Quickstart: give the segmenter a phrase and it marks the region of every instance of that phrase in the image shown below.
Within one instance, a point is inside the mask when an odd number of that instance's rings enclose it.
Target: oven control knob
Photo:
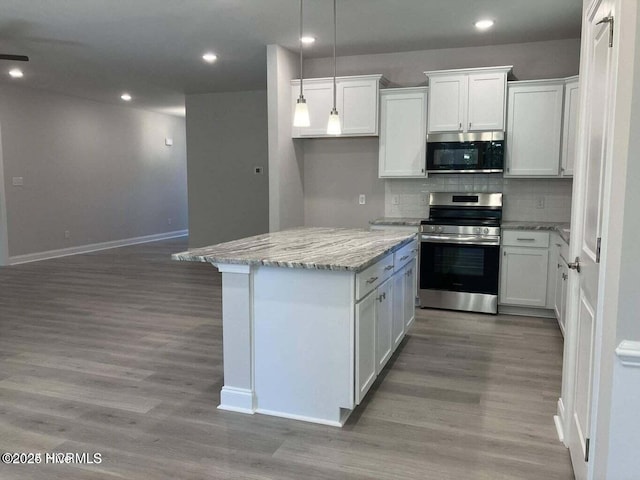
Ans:
[[[474,229],[474,233],[479,234],[480,234],[482,230],[480,229],[482,228],[477,227],[475,228]]]
[[[430,232],[435,232],[436,229],[435,226],[430,226],[429,228]]]
[[[485,235],[489,233],[489,229],[488,228],[484,228],[483,232]]]
[[[436,232],[438,233],[442,233],[443,231],[443,227],[440,226],[436,228]]]

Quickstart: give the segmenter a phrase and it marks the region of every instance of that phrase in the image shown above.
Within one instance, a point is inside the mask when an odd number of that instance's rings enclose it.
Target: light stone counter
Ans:
[[[370,225],[379,226],[420,226],[421,222],[425,218],[405,217],[384,217],[369,221]]]
[[[216,264],[257,265],[292,268],[360,272],[388,254],[397,250],[412,241],[415,235],[399,233],[353,229],[312,227],[314,228],[299,228],[270,233],[191,250],[172,255],[173,260],[205,262]]]

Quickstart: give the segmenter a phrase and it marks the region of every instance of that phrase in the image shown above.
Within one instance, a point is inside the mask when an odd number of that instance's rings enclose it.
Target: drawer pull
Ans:
[[[407,259],[408,257],[409,259],[409,255],[406,255],[402,257],[401,256],[400,261],[403,261]]]
[[[520,237],[516,239],[519,241],[533,242],[537,240],[534,238],[520,238]]]
[[[370,284],[375,282],[378,278],[377,275],[376,277],[372,277],[365,282],[368,284]]]
[[[388,271],[393,269],[394,267],[394,265],[389,265],[385,267],[384,271]]]

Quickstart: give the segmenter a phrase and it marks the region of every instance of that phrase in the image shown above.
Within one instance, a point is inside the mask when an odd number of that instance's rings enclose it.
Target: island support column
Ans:
[[[224,386],[221,391],[219,409],[253,414],[256,408],[254,371],[252,354],[253,350],[253,282],[250,265],[220,264],[215,265],[222,274],[223,345]]]

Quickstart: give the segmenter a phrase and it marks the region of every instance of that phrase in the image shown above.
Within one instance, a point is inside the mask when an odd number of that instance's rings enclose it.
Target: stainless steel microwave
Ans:
[[[430,134],[427,139],[427,171],[431,173],[502,173],[504,168],[504,132],[494,132],[460,133],[448,134]]]

